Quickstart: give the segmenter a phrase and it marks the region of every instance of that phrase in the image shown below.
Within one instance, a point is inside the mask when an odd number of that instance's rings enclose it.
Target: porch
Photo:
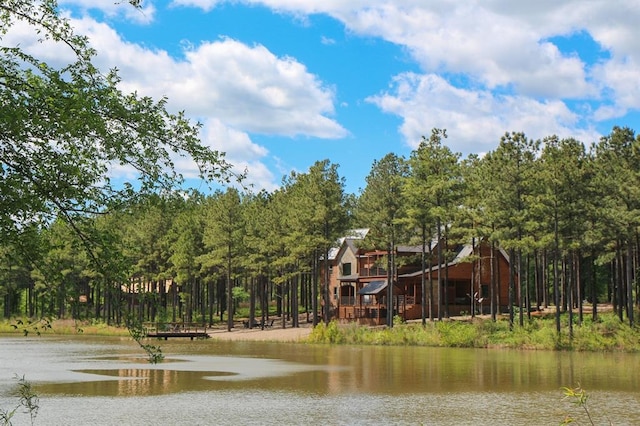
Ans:
[[[379,280],[361,283],[362,287],[356,291],[356,282],[343,283],[341,287],[337,310],[337,317],[340,321],[347,322],[355,321],[361,324],[370,325],[382,325],[387,323],[388,306],[387,301],[387,280]],[[393,315],[399,315],[404,317],[406,312],[412,309],[415,304],[415,297],[405,295],[403,289],[394,284],[394,291],[392,307],[393,309]]]

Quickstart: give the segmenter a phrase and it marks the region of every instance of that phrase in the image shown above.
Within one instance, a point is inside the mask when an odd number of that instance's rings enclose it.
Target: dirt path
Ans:
[[[239,329],[235,328],[231,331],[223,330],[210,330],[208,333],[212,339],[238,341],[262,341],[285,342],[297,342],[305,339],[311,332],[312,328],[306,324],[299,328],[283,328],[275,326],[264,330],[259,328],[251,329]]]

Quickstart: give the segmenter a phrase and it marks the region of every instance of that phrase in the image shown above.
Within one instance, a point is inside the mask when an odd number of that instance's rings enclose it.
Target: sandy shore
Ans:
[[[253,329],[241,329],[235,328],[231,331],[223,330],[211,330],[207,332],[212,339],[222,340],[241,341],[261,341],[284,342],[298,342],[303,340],[308,337],[312,330],[311,326],[304,324],[304,326],[297,328],[283,328],[276,326],[263,330],[259,328]]]

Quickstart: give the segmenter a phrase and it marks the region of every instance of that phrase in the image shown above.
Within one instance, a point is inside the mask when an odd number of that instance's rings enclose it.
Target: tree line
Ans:
[[[634,308],[638,303],[638,285],[636,275],[640,239],[638,234],[639,214],[640,140],[630,128],[614,127],[609,135],[588,146],[573,138],[549,137],[534,141],[521,132],[506,133],[500,140],[496,149],[483,156],[472,155],[465,159],[445,146],[446,129],[434,129],[406,159],[391,153],[375,163],[358,202],[358,215],[366,220],[360,224],[371,227],[376,244],[392,252],[397,243],[417,242],[423,245],[423,269],[425,269],[425,244],[434,237],[445,243],[483,241],[506,251],[510,257],[509,314],[510,323],[514,324],[516,312],[520,326],[532,308],[555,306],[557,332],[561,329],[560,312],[568,312],[570,335],[574,322],[583,320],[583,301],[590,300],[593,318],[597,318],[597,302],[612,303],[621,321],[625,317],[634,325]],[[490,303],[493,320],[497,313],[496,282],[490,284]],[[388,260],[390,280],[396,267],[391,254]],[[443,264],[448,253],[438,250],[437,264]],[[442,292],[439,273],[437,291]]]
[[[329,159],[317,162],[305,173],[290,173],[277,191],[256,193],[231,187],[207,195],[195,191],[148,194],[98,214],[91,214],[71,223],[61,218],[22,233],[19,243],[4,243],[0,258],[0,279],[5,318],[15,315],[94,318],[117,323],[132,312],[141,320],[181,320],[211,323],[218,318],[233,328],[233,312],[239,300],[249,304],[249,317],[269,315],[269,306],[297,327],[301,312],[311,321],[330,318],[326,262],[330,248],[353,227],[369,227],[368,247],[389,250],[387,270],[392,280],[395,269],[394,247],[401,244],[424,244],[434,238],[452,243],[482,240],[509,253],[511,282],[508,302],[510,321],[522,323],[533,307],[555,307],[559,332],[561,312],[569,312],[569,327],[583,319],[583,301],[589,301],[595,318],[599,301],[613,304],[619,316],[633,324],[637,297],[638,228],[640,140],[631,129],[614,127],[611,133],[589,147],[577,140],[549,137],[535,142],[521,133],[505,133],[496,149],[481,157],[473,155],[464,159],[445,145],[446,130],[434,129],[406,159],[391,153],[373,163],[364,188],[357,195],[345,193],[345,182]],[[498,312],[495,291],[491,288],[491,312],[494,320]],[[87,252],[84,240],[100,242]]]
[[[179,321],[213,323],[219,318],[233,328],[233,313],[238,301],[249,301],[251,317],[269,314],[269,306],[275,307],[275,315],[288,317],[297,327],[300,312],[307,312],[310,321],[317,321],[319,309],[319,266],[321,260],[346,228],[344,181],[338,176],[337,167],[326,160],[318,162],[305,173],[291,173],[276,192],[246,192],[231,187],[206,195],[194,191],[147,195],[103,213],[92,215],[71,224],[60,218],[48,225],[23,235],[19,245],[4,243],[0,257],[0,279],[5,317],[16,316],[97,319],[120,324],[133,314],[141,321]],[[82,239],[88,235],[98,243],[88,251],[82,245]],[[29,250],[29,258],[23,257],[25,244],[38,250]]]

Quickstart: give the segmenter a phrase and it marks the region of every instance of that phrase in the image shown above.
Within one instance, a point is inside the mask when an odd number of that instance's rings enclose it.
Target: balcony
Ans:
[[[363,277],[386,277],[387,275],[387,271],[385,268],[377,267],[373,267],[369,268],[365,267],[361,268],[360,272],[360,276]]]

